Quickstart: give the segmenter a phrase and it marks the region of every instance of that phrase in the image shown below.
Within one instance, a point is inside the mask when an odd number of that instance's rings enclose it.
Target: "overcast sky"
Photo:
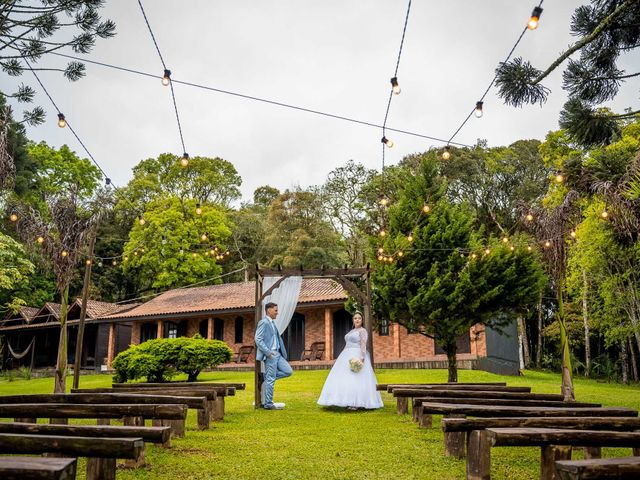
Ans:
[[[145,0],[144,5],[166,63],[175,78],[351,117],[378,124],[382,123],[408,2],[397,0],[362,1],[256,0]],[[381,163],[381,130],[175,84],[187,152],[192,156],[218,156],[233,163],[242,177],[243,200],[250,200],[254,189],[265,183],[282,189],[323,183],[328,172],[352,159],[379,170]],[[403,92],[393,99],[387,126],[448,139],[488,86],[498,62],[504,59],[530,15],[535,2],[518,0],[413,0],[398,77]],[[158,80],[87,64],[87,76],[72,84],[51,71],[42,73],[43,82],[98,162],[117,185],[122,186],[132,177],[131,168],[141,160],[165,152],[182,153],[169,90]],[[557,128],[558,114],[567,97],[561,89],[561,71],[556,71],[544,83],[553,90],[545,106],[505,107],[492,90],[485,100],[483,119],[472,118],[455,140],[472,145],[480,137],[494,147],[525,138],[543,139],[547,132]],[[110,0],[100,14],[117,22],[117,37],[98,41],[89,58],[160,75],[163,69],[135,0]],[[569,32],[570,17],[576,6],[587,2],[547,0],[538,30],[527,33],[515,52],[543,70],[573,40]],[[35,100],[47,110],[49,121],[28,131],[29,137],[56,146],[66,144],[85,156],[68,129],[57,128],[54,109],[40,93]],[[387,152],[387,163],[395,164],[406,154],[423,151],[439,143],[411,136],[389,133],[397,146]],[[637,85],[626,85],[610,106],[617,110],[638,105]],[[619,66],[624,69],[638,64],[639,55],[625,57]],[[64,66],[64,60],[49,56],[40,66]],[[18,80],[37,86],[27,73]]]

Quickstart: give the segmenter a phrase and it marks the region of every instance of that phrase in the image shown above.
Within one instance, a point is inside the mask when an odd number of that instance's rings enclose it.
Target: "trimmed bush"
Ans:
[[[167,381],[179,371],[188,374],[188,381],[196,381],[199,374],[203,369],[216,366],[231,360],[232,351],[225,342],[217,340],[207,340],[196,334],[193,338],[158,339],[150,340],[138,345],[134,345],[117,355],[113,362],[113,368],[117,371],[113,380],[120,383],[141,378],[146,378],[148,382],[162,382]]]

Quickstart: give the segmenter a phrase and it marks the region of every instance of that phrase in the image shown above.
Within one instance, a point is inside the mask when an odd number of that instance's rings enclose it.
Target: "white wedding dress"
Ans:
[[[380,394],[376,389],[377,380],[373,370],[368,352],[366,351],[367,333],[364,328],[352,329],[345,337],[346,345],[344,349],[336,360],[326,380],[317,403],[324,406],[352,407],[370,409],[382,408],[383,404]],[[353,358],[360,359],[364,357],[365,361],[362,369],[356,373],[351,371],[349,361]]]

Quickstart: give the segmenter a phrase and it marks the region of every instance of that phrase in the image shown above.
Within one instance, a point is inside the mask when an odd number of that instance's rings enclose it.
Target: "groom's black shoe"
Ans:
[[[269,404],[271,405],[264,405],[263,408],[267,410],[282,410],[283,408],[282,406],[274,404]]]

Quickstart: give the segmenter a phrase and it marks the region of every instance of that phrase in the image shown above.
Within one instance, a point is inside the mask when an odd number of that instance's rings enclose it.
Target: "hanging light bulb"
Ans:
[[[161,82],[163,86],[167,86],[169,85],[171,80],[170,75],[171,77],[171,71],[167,69],[165,69],[164,72]]]
[[[526,220],[530,222],[533,221],[534,218],[532,214],[530,213],[526,215]]]
[[[511,252],[515,251],[515,247],[513,246],[511,246],[510,249],[510,251],[513,251]]]
[[[472,259],[476,259],[477,258],[477,254],[476,253],[472,253],[471,256]]]
[[[502,242],[504,243],[508,243],[509,241],[508,237],[506,236],[502,238]]]
[[[392,79],[391,77],[392,92],[396,95],[398,95],[400,92],[401,94],[401,89],[398,83],[397,77],[393,77]]]
[[[133,254],[134,256],[138,256],[138,252],[136,251],[134,251]]]
[[[209,256],[209,251],[205,251],[205,256]]]
[[[478,118],[481,118],[483,115],[483,101],[478,101],[477,103],[476,101],[476,106],[474,111],[474,115]]]
[[[388,205],[389,204],[389,200],[386,196],[382,195],[379,200],[379,204],[384,207]]]
[[[532,251],[532,247],[529,245],[528,244],[527,249],[530,253]]]
[[[378,257],[377,257],[379,261],[382,261],[384,257],[382,255],[378,255]]]
[[[117,261],[115,260],[112,261],[112,266],[116,266],[117,265]]]
[[[543,9],[542,7],[538,6],[536,6],[533,10],[532,14],[529,20],[527,27],[530,30],[535,30],[538,26],[540,17],[542,13]]]
[[[485,254],[488,255],[491,253],[491,250],[488,248],[485,249]]]
[[[193,252],[192,255],[193,258],[197,257],[197,253],[195,252]]]
[[[404,253],[403,251],[398,251],[397,255],[399,256],[397,257],[403,257]]]
[[[449,145],[448,145],[444,147],[444,150],[442,154],[442,159],[447,160],[449,160],[451,156],[450,147]]]
[[[379,235],[382,237],[386,236],[386,231],[383,229],[382,228],[379,232]]]
[[[17,222],[18,218],[18,215],[14,212],[12,212],[9,217],[10,221],[13,222]]]
[[[63,257],[67,257],[68,256],[68,252],[66,250],[62,250],[61,252],[61,256]]]
[[[427,204],[426,204],[422,207],[422,211],[425,213],[429,213],[431,211],[431,207]]]
[[[37,243],[41,245],[42,244],[43,244],[45,240],[44,237],[40,236],[38,236],[36,240]]]
[[[206,241],[208,237],[207,237],[206,233],[203,233],[201,236],[201,240],[204,241]]]
[[[573,230],[570,232],[570,236],[573,238],[576,238],[576,234],[577,235],[575,230]]]
[[[381,140],[381,142],[387,146],[388,148],[392,148],[394,146],[394,142],[392,140],[388,139],[384,136],[383,136]]]
[[[407,237],[408,242],[413,242],[414,238],[412,233],[409,233],[409,235]]]
[[[86,263],[87,266],[92,264],[92,263],[91,259],[87,259],[85,263]]]
[[[548,239],[544,244],[545,248],[549,248],[551,245],[551,243]]]
[[[198,203],[197,202],[195,211],[196,215],[201,215],[202,213],[202,209],[200,203]]]
[[[554,178],[557,184],[558,182],[559,184],[564,182],[564,177],[561,173],[557,173]]]
[[[140,217],[138,221],[139,225],[143,226],[144,224],[145,226],[146,220],[142,217]]]
[[[129,257],[125,255],[123,258],[125,262],[126,261],[130,258]]]
[[[185,152],[184,152],[182,157],[180,161],[181,166],[184,167],[188,166],[189,162],[189,154]]]
[[[383,252],[384,254],[384,248],[380,247],[379,249],[378,247],[378,253],[382,254]]]
[[[606,209],[602,211],[601,216],[602,218],[606,219],[608,216],[609,215]]]
[[[58,113],[58,121],[57,123],[60,128],[64,128],[67,125],[66,120],[64,114],[60,113]]]

